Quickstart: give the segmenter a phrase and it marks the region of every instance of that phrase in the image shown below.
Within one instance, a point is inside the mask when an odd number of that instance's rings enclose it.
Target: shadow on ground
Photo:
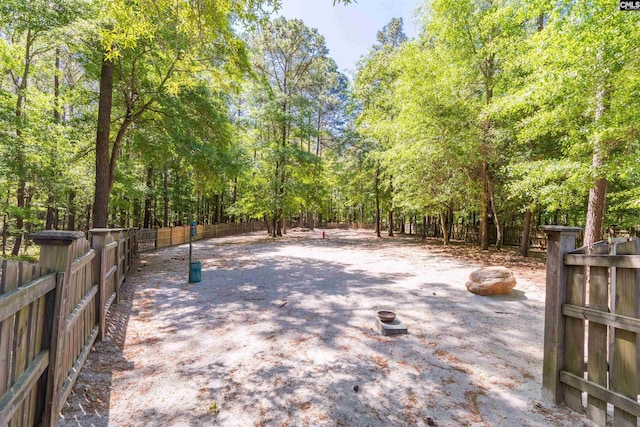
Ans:
[[[512,296],[487,298],[467,293],[463,281],[477,265],[446,258],[425,248],[391,239],[376,240],[365,234],[331,231],[327,239],[319,239],[317,233],[293,233],[284,240],[265,239],[259,236],[200,241],[194,247],[194,257],[203,263],[201,283],[187,284],[186,247],[176,247],[143,255],[143,265],[129,283],[136,286],[128,331],[124,312],[119,327],[128,335],[123,349],[116,333],[111,342],[98,345],[87,366],[100,366],[101,352],[114,351],[112,371],[88,380],[83,372],[65,413],[63,424],[206,425],[550,425],[578,423],[582,418],[539,402],[544,291],[537,284],[525,283]],[[409,329],[409,335],[384,338],[374,326],[376,310],[393,309]],[[83,389],[106,389],[101,404],[81,409]]]

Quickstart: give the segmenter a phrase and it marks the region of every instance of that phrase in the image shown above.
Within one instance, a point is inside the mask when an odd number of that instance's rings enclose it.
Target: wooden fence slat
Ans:
[[[69,370],[68,375],[62,385],[58,404],[60,408],[62,408],[71,391],[73,386],[79,375],[81,368],[84,364],[98,335],[99,327],[96,325],[92,330],[73,365]]]
[[[3,320],[19,311],[23,307],[30,304],[55,288],[56,282],[55,274],[50,274],[33,281],[26,285],[0,296],[0,320]]]
[[[30,363],[32,364],[37,356],[42,351],[42,334],[44,325],[45,307],[45,295],[33,302],[33,308],[31,322],[33,326],[30,338]],[[27,421],[27,426],[36,425],[36,417],[40,416],[43,406],[39,400],[39,394],[41,386],[38,379],[32,389],[30,397],[31,402],[30,406],[29,417]],[[42,271],[38,272],[38,276],[42,276]]]
[[[584,354],[585,324],[584,320],[577,318],[567,318],[565,328],[565,342],[569,343],[566,348],[565,357],[565,362],[566,370],[571,373],[580,376],[584,373]],[[572,266],[567,269],[568,278],[567,287],[567,303],[581,307],[585,305],[585,267],[577,266]],[[572,387],[568,386],[564,388],[564,393],[565,404],[575,411],[582,412],[582,391]]]
[[[11,382],[13,385],[16,381],[28,367],[28,362],[27,358],[28,350],[28,333],[30,313],[30,306],[22,308],[16,315],[15,318],[13,350],[13,364],[11,378]],[[12,424],[19,425],[23,414],[24,406],[24,402],[23,400],[18,411],[16,411],[15,417],[12,421]]]
[[[2,370],[0,370],[0,393],[5,393],[11,386],[12,380],[13,358],[13,345],[15,329],[15,313],[3,321],[0,330],[0,361]],[[2,261],[2,278],[1,289],[3,293],[9,293],[18,287],[19,281],[19,263],[15,261]]]
[[[6,425],[30,391],[39,378],[44,372],[48,365],[49,356],[49,352],[46,350],[39,354],[8,391],[4,394],[0,400],[0,425]]]
[[[562,313],[562,306],[566,301],[566,283],[567,279],[566,268],[563,262],[563,258],[565,254],[575,249],[575,239],[581,229],[569,227],[547,226],[542,229],[547,234],[549,250],[547,255],[544,336],[544,349],[542,391],[543,398],[557,404],[564,402],[564,395],[563,386],[560,382],[560,373],[564,366],[565,346],[565,323]]]
[[[611,389],[630,398],[637,398],[638,392],[638,367],[636,361],[636,344],[637,338],[636,333],[616,328],[615,332],[613,356],[611,366]],[[616,268],[616,286],[615,313],[630,316],[638,316],[638,271],[634,269]],[[637,426],[637,417],[619,407],[614,407],[613,425],[618,426]],[[638,247],[638,240],[630,242],[618,244],[616,250],[619,255],[639,254]]]
[[[588,362],[587,366],[588,380],[606,388],[607,384],[608,363],[607,359],[608,327],[604,325],[590,322],[588,328]],[[591,309],[607,312],[609,308],[609,273],[608,268],[591,266],[590,271],[589,296],[589,305]],[[589,393],[587,399],[587,417],[599,425],[606,426],[607,410],[607,402]],[[592,252],[601,254],[610,252],[608,246],[593,247]]]

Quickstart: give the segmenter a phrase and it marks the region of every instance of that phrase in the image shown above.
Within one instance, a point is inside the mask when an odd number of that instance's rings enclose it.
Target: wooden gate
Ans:
[[[543,377],[543,397],[556,403],[564,403],[572,409],[585,414],[598,425],[605,426],[609,415],[614,426],[636,426],[640,413],[639,393],[640,340],[640,240],[627,238],[597,243],[588,248],[575,249],[575,238],[580,229],[550,226],[545,228],[549,243],[547,259],[547,286],[545,322],[545,347]]]

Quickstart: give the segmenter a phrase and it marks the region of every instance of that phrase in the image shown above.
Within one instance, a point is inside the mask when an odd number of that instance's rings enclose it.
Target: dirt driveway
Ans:
[[[480,255],[463,247],[446,248],[407,237],[375,239],[370,232],[327,230],[326,240],[319,229],[312,232],[292,231],[282,240],[267,239],[262,233],[194,243],[194,259],[203,261],[202,282],[187,285],[188,245],[142,254],[126,285],[123,301],[117,305],[109,327],[109,340],[96,345],[60,419],[62,426],[113,425],[335,426],[485,425],[489,426],[592,425],[582,417],[541,401],[542,343],[544,316],[544,264],[538,260],[524,260],[507,252]],[[482,297],[469,293],[464,285],[469,273],[480,265],[503,263],[514,270],[519,283],[512,297]],[[393,309],[409,330],[408,336],[384,337],[374,328],[376,310]]]

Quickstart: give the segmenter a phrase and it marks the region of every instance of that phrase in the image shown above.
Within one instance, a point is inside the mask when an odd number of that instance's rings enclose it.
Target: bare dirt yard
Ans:
[[[463,425],[492,426],[591,425],[585,418],[541,400],[544,309],[544,263],[540,258],[523,259],[511,251],[482,253],[465,245],[447,247],[410,237],[376,239],[370,231],[326,230],[327,238],[322,240],[322,230],[308,231],[291,230],[284,239],[273,240],[262,233],[195,242],[193,259],[203,261],[202,282],[188,285],[188,245],[142,254],[125,286],[122,301],[113,308],[107,340],[96,345],[59,420],[64,426],[165,426],[169,425],[278,426],[450,426]],[[509,297],[483,297],[469,293],[464,286],[470,272],[484,265],[504,265],[512,269],[519,283]],[[394,310],[410,334],[384,338],[374,326],[377,310]]]

